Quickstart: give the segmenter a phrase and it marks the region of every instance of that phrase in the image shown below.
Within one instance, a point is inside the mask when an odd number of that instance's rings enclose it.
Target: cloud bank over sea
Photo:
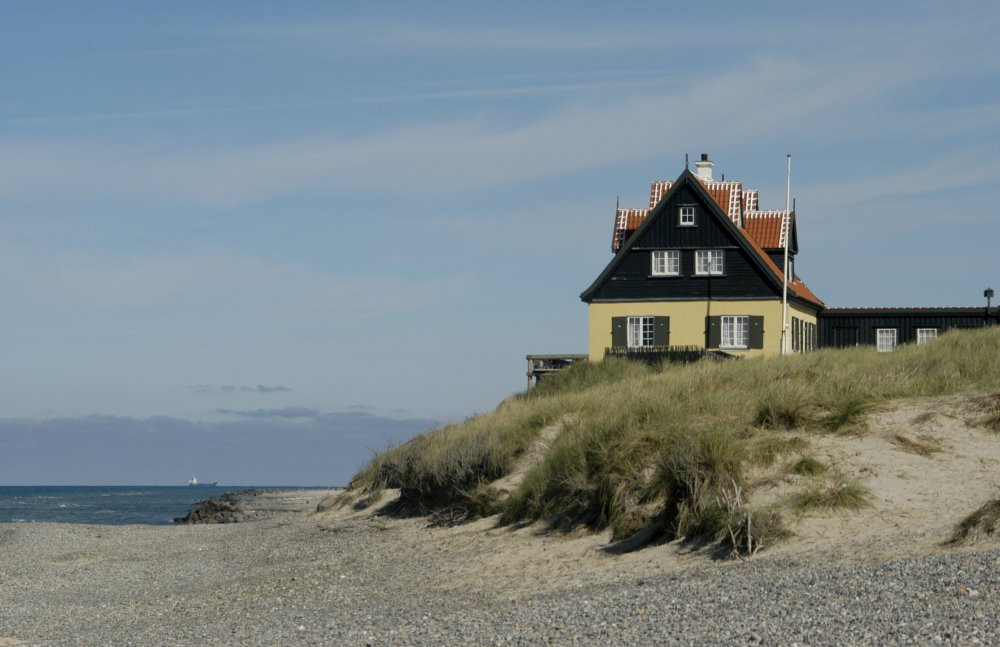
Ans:
[[[223,485],[344,485],[372,453],[438,425],[439,421],[417,418],[393,418],[360,411],[324,412],[299,406],[280,409],[245,411],[221,411],[217,413],[234,416],[234,420],[195,421],[166,416],[140,418],[100,415],[42,419],[0,419],[0,485],[110,485],[119,484],[182,485],[194,474],[202,482],[217,481]]]

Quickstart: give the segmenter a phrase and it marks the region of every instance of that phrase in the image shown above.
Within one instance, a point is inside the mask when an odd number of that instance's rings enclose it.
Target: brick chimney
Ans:
[[[705,181],[709,182],[713,181],[713,174],[714,162],[710,161],[707,153],[702,153],[700,160],[695,162],[697,177]]]

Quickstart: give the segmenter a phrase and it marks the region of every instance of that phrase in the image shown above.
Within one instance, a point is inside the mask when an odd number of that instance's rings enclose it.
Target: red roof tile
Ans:
[[[741,202],[742,186],[740,182],[729,181],[727,182],[719,181],[703,182],[707,191],[719,205],[722,210],[735,224],[740,225],[741,209]]]
[[[764,249],[780,249],[784,247],[783,224],[788,212],[782,211],[753,211],[743,213],[743,226],[748,235],[752,238]]]
[[[616,216],[612,247],[613,252],[617,252],[621,247],[624,242],[644,221],[650,210],[648,209],[625,209],[619,208],[616,213]]]
[[[669,180],[654,180],[651,184],[649,207],[651,210],[657,204],[673,185],[673,181]]]

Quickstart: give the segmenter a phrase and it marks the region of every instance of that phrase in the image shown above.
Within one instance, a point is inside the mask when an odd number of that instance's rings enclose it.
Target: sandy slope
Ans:
[[[988,500],[1000,498],[1000,433],[976,426],[977,396],[967,394],[944,397],[904,400],[883,405],[847,435],[808,435],[812,456],[858,480],[875,494],[872,507],[854,512],[815,512],[803,516],[785,515],[794,537],[756,556],[754,560],[802,560],[819,563],[835,561],[873,561],[956,550],[942,545],[951,535],[956,524]],[[444,591],[456,587],[495,590],[499,581],[510,596],[559,589],[587,580],[617,581],[693,568],[713,558],[678,542],[615,556],[603,551],[609,541],[608,533],[553,534],[538,526],[516,529],[497,527],[495,517],[451,528],[427,528],[423,520],[377,519],[375,507],[362,511],[343,508],[322,513],[319,518],[331,525],[350,518],[367,518],[376,523],[406,527],[418,543],[414,548],[448,555],[452,566],[429,584]],[[752,501],[756,506],[776,503],[804,486],[805,477],[764,475],[753,490]],[[496,485],[511,490],[528,465],[524,465]],[[937,450],[927,456],[915,453],[900,437]],[[553,429],[542,434],[543,443],[553,440]],[[541,451],[531,451],[528,459],[540,457]],[[381,503],[391,502],[391,491]]]
[[[980,414],[974,396],[960,395],[934,398],[911,399],[888,404],[867,417],[856,433],[839,436],[822,436],[811,439],[814,456],[827,464],[836,466],[868,487],[876,497],[872,508],[852,513],[813,515],[791,520],[796,537],[772,552],[782,555],[809,553],[811,557],[875,560],[943,551],[942,542],[950,537],[956,524],[986,502],[1000,498],[1000,433],[973,425]],[[787,494],[796,484],[788,481],[757,495],[758,500],[773,499]],[[918,454],[907,441],[926,448],[927,455]]]

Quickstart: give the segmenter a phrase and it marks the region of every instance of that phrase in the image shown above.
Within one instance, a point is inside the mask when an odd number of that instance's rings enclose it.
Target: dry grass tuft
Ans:
[[[828,487],[812,486],[794,495],[790,501],[792,509],[801,514],[816,510],[855,510],[870,506],[873,496],[869,489],[857,483],[838,480]]]
[[[787,454],[805,451],[809,445],[808,441],[799,436],[790,436],[782,434],[762,434],[752,435],[748,447],[748,460],[755,465],[766,467],[772,466],[779,456]]]
[[[829,469],[826,465],[810,456],[805,456],[796,461],[789,466],[788,471],[793,474],[805,476],[817,476],[825,474]]]
[[[751,511],[747,508],[731,514],[725,534],[722,539],[723,546],[727,548],[732,556],[741,557],[747,557],[772,546],[792,536],[779,513],[773,510]]]
[[[986,396],[981,396],[973,399],[973,406],[982,413],[970,422],[971,424],[989,429],[995,432],[1000,432],[1000,391]]]
[[[936,453],[943,451],[939,441],[930,436],[922,435],[916,439],[912,439],[897,433],[891,438],[891,442],[901,450],[925,457],[929,457]]]
[[[810,387],[807,383],[797,380],[783,380],[765,391],[758,403],[753,421],[754,425],[764,429],[781,430],[789,430],[801,428],[813,421],[815,408]]]
[[[1000,535],[1000,498],[986,503],[958,524],[949,543],[953,545],[970,545]]]

